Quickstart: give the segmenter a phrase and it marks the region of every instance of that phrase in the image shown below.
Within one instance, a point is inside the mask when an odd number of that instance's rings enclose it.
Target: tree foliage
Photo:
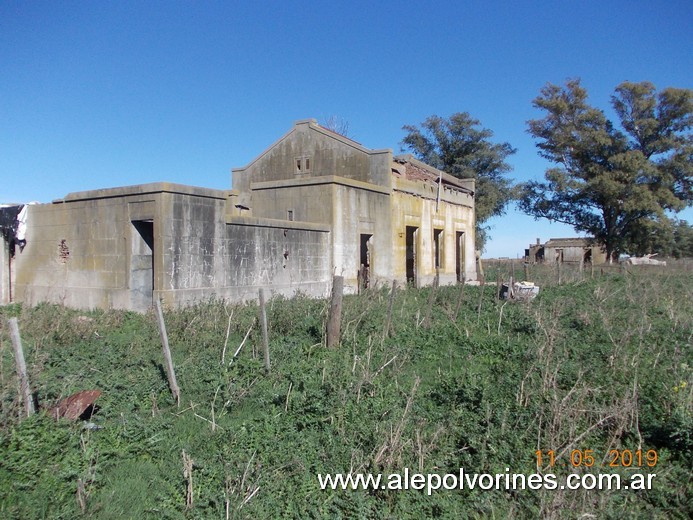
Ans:
[[[693,139],[689,131],[693,120],[693,90],[668,88],[657,93],[655,86],[648,82],[637,83],[625,82],[617,87],[611,101],[622,130],[618,129],[602,111],[587,104],[587,93],[578,80],[569,80],[564,87],[547,84],[532,104],[547,113],[545,118],[528,121],[529,131],[538,141],[539,154],[556,165],[546,171],[544,182],[531,181],[520,186],[520,206],[527,214],[573,225],[576,230],[590,233],[602,244],[609,258],[614,258],[621,252],[640,252],[655,245],[647,239],[658,237],[652,229],[672,227],[666,213],[680,211],[693,202]]]
[[[408,132],[401,143],[403,150],[410,150],[419,160],[459,178],[472,178],[476,180],[475,200],[477,229],[477,248],[482,249],[485,242],[487,230],[483,225],[489,218],[503,214],[508,203],[512,199],[513,187],[506,174],[512,170],[511,166],[506,162],[506,158],[517,151],[508,143],[494,143],[490,141],[493,135],[492,131],[481,127],[480,121],[476,120],[468,112],[454,113],[447,119],[434,115],[427,118],[420,126],[405,125],[402,129]]]

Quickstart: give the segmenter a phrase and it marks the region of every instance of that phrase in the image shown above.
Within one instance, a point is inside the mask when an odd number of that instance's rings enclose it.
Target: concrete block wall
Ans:
[[[127,221],[126,208],[121,201],[107,199],[58,204],[33,205],[29,207],[27,227],[27,245],[22,253],[18,253],[13,262],[15,273],[14,299],[31,305],[45,301],[83,308],[112,307],[128,308],[127,281],[126,265],[128,256],[126,247],[125,226]]]
[[[178,195],[165,195],[162,200],[162,214],[170,216],[162,221],[160,274],[156,274],[156,295],[161,296],[170,305],[185,305],[213,297],[237,301],[257,298],[259,287],[267,288],[268,292],[291,296],[298,290],[316,296],[324,296],[330,280],[329,227],[312,225],[306,223],[248,217],[228,217],[225,205],[222,200]]]

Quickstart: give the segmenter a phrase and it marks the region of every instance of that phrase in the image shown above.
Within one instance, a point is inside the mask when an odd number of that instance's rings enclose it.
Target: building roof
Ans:
[[[587,247],[591,246],[594,239],[588,237],[582,238],[577,237],[575,238],[552,238],[547,241],[544,245],[544,247]]]

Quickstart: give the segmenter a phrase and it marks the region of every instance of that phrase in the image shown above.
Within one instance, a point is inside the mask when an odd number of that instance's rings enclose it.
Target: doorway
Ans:
[[[360,234],[360,253],[358,277],[359,285],[359,292],[370,287],[371,259],[371,254],[372,234]]]
[[[130,271],[130,281],[131,303],[136,310],[147,310],[153,305],[154,276],[154,228],[152,220],[132,221],[133,226]]]
[[[456,234],[456,278],[458,282],[462,282],[465,278],[466,275],[465,270],[465,233],[458,231]]]
[[[416,285],[417,263],[417,246],[416,248],[418,232],[418,227],[410,226],[406,226],[406,276],[407,282]]]

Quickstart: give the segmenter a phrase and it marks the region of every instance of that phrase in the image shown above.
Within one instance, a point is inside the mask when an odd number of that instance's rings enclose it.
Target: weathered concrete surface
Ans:
[[[223,191],[159,184],[73,194],[54,204],[32,206],[29,222],[28,241],[24,253],[14,258],[14,300],[32,304],[47,301],[78,308],[119,308],[143,311],[151,307],[154,297],[162,297],[169,305],[183,305],[214,297],[238,301],[256,297],[259,286],[289,296],[299,290],[318,297],[326,294],[330,277],[329,226],[316,224],[243,217],[234,217],[227,223],[227,196]]]
[[[215,296],[235,301],[257,298],[257,288],[262,287],[269,288],[271,292],[291,296],[298,290],[314,296],[324,296],[331,275],[328,249],[329,226],[249,217],[232,217],[227,223],[225,205],[215,200],[202,201],[180,196],[170,196],[163,203],[166,213],[173,216],[163,224],[162,272],[157,287],[158,293],[169,303],[178,305]]]
[[[233,170],[233,189],[224,191],[165,183],[158,183],[73,193],[53,203],[29,207],[26,249],[10,263],[6,254],[0,258],[8,275],[1,278],[3,303],[12,288],[13,300],[33,304],[46,301],[79,308],[118,308],[144,311],[150,308],[154,298],[162,298],[168,306],[181,306],[214,297],[235,301],[257,298],[258,288],[289,296],[298,291],[316,296],[326,296],[333,275],[343,276],[345,293],[355,293],[361,285],[389,284],[393,280],[423,285],[431,283],[437,275],[442,285],[476,279],[474,251],[474,181],[456,179],[409,157],[393,157],[391,150],[369,150],[358,143],[320,127],[314,120],[298,121],[288,133],[246,167]]]
[[[358,289],[358,273],[365,258],[368,265],[369,285],[387,283],[394,278],[403,284],[408,279],[406,259],[407,254],[413,257],[415,275],[409,280],[418,285],[430,284],[438,273],[442,284],[455,283],[463,278],[476,280],[475,247],[474,181],[457,179],[417,161],[410,156],[393,157],[391,150],[369,150],[357,143],[320,127],[314,120],[298,121],[289,132],[246,167],[233,170],[233,186],[250,213],[278,219],[288,218],[331,225],[331,252],[333,273],[344,277],[345,292],[352,293]],[[406,226],[417,229],[415,242],[407,253]],[[305,168],[307,159],[311,168]]]

